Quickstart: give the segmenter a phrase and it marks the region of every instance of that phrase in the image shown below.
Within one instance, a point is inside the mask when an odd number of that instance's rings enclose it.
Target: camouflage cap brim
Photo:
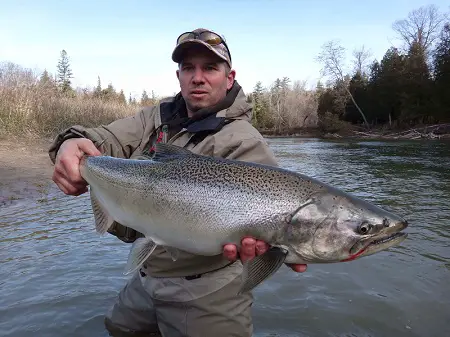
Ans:
[[[226,47],[222,44],[216,46],[212,46],[207,43],[197,39],[190,39],[182,42],[176,46],[172,54],[172,60],[177,63],[181,63],[182,60],[187,50],[193,47],[201,45],[205,47],[219,57],[225,61],[231,69],[231,64]]]

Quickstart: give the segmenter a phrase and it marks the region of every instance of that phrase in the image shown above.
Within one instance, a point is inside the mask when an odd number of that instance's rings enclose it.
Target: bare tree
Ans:
[[[365,49],[365,45],[362,45],[360,49],[356,49],[353,51],[354,61],[353,59],[354,68],[354,72],[357,73],[359,72],[362,75],[365,71],[366,70],[368,65],[368,61],[371,56],[371,54],[370,50]]]
[[[321,71],[322,76],[330,76],[332,80],[336,86],[342,86],[345,90],[356,107],[361,115],[367,128],[369,128],[369,125],[365,116],[363,112],[348,89],[348,79],[345,77],[343,69],[345,62],[345,55],[344,57],[345,48],[340,45],[338,41],[334,40],[331,40],[322,45],[322,52],[318,55],[317,60],[323,64]]]
[[[395,32],[399,34],[400,38],[405,42],[407,51],[410,49],[414,42],[417,42],[424,52],[428,54],[433,43],[438,37],[442,25],[446,19],[446,15],[439,12],[438,8],[434,5],[430,5],[426,6],[423,6],[408,13],[408,18],[395,21],[392,27]]]

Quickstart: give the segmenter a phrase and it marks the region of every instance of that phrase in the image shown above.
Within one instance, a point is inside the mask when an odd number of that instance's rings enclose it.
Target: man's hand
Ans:
[[[75,138],[64,141],[59,150],[56,158],[53,176],[52,179],[64,194],[77,196],[87,192],[87,182],[81,177],[79,169],[80,161],[83,155],[86,154],[94,156],[101,155],[101,152],[97,149],[92,141],[84,138]]]
[[[241,250],[238,252],[236,245],[232,244],[228,244],[224,246],[223,253],[224,257],[231,261],[235,261],[239,256],[242,262],[253,259],[255,256],[260,255],[264,253],[268,250],[269,246],[268,244],[262,241],[254,239],[250,237],[247,237],[241,240]],[[285,264],[293,270],[297,272],[305,272],[308,266],[304,264]]]

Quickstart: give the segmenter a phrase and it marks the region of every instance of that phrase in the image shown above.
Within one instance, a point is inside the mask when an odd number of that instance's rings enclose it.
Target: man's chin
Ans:
[[[195,100],[194,101],[190,100],[189,105],[189,110],[190,110],[195,113],[197,111],[204,108],[209,106],[208,102],[207,101],[203,101]]]

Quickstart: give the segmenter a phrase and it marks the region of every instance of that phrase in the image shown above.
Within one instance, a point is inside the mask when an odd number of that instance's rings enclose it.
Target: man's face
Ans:
[[[236,71],[232,70],[227,74],[226,64],[218,57],[211,52],[202,48],[201,49],[193,48],[185,56],[177,72],[177,76],[179,80],[182,95],[187,104],[188,112],[193,113],[202,108],[213,106],[225,97],[227,90],[231,88],[233,84]]]

